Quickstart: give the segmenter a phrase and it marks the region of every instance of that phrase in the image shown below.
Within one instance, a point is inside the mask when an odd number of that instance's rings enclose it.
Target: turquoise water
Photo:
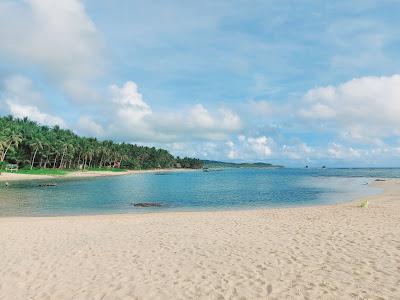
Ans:
[[[219,171],[204,172],[200,171],[154,174],[147,174],[85,179],[57,179],[57,187],[37,187],[41,183],[45,183],[50,181],[11,182],[9,188],[0,187],[0,216],[42,216],[147,212],[154,211],[208,210],[268,207],[283,207],[326,204],[350,200],[363,196],[378,193],[378,189],[371,187],[369,183],[375,178],[400,177],[400,169],[286,169],[227,169]],[[164,206],[160,208],[138,208],[131,205],[138,202],[160,202]]]

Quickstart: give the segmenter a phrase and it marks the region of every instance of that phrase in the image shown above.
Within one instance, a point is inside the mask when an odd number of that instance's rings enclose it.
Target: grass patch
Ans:
[[[114,168],[86,168],[85,170],[71,169],[51,169],[53,168],[43,169],[36,168],[32,169],[20,169],[17,171],[10,171],[0,170],[0,172],[9,173],[23,174],[32,175],[40,175],[59,176],[63,176],[71,172],[89,172],[87,171],[94,172],[98,171],[119,172],[124,172],[128,170],[126,169]]]

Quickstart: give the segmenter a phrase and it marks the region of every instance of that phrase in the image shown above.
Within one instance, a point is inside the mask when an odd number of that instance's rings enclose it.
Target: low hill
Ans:
[[[257,162],[255,163],[240,163],[226,162],[218,161],[206,160],[202,160],[203,166],[203,167],[208,168],[282,168],[284,167],[279,165],[275,165],[268,163]]]

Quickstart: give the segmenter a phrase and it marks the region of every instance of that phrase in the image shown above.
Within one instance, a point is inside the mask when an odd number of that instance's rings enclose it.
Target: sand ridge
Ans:
[[[400,180],[391,180],[377,184],[386,190],[383,194],[369,198],[369,209],[358,208],[359,200],[349,203],[325,206],[221,212],[186,212],[125,215],[14,218],[0,218],[0,299],[356,299],[400,299]]]

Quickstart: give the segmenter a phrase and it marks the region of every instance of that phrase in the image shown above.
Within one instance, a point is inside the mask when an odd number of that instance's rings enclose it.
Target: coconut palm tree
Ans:
[[[30,146],[33,152],[31,161],[30,168],[32,171],[33,167],[37,153],[38,153],[38,151],[43,149],[43,143],[40,137],[41,136],[35,136],[30,142],[29,146]]]
[[[116,143],[110,140],[103,141],[99,141],[95,138],[91,138],[81,137],[69,130],[63,129],[58,126],[51,127],[47,126],[42,126],[37,123],[26,118],[21,119],[10,116],[0,117],[0,163],[16,163],[22,167],[29,167],[32,169],[37,161],[38,166],[46,168],[51,167],[56,168],[77,167],[83,164],[83,168],[96,166],[101,167],[112,167],[115,161],[121,161],[124,167],[134,169],[141,169],[161,167],[172,167],[179,163],[185,167],[201,167],[201,161],[189,158],[176,158],[165,150],[124,143]]]
[[[22,140],[22,135],[14,129],[11,129],[6,132],[3,139],[2,140],[2,155],[0,161],[1,162],[3,162],[4,161],[8,151],[14,147],[18,147]]]

